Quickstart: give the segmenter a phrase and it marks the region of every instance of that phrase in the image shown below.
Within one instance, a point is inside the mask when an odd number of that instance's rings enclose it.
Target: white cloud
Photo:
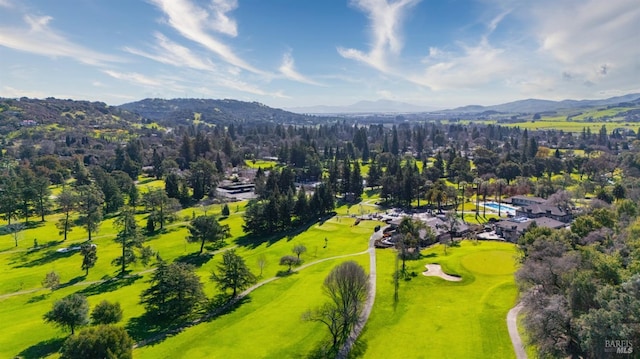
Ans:
[[[49,16],[42,16],[38,17],[29,15],[25,15],[23,19],[29,28],[18,28],[4,27],[0,28],[0,45],[17,50],[40,55],[54,57],[68,57],[85,64],[94,65],[100,65],[111,62],[121,62],[122,60],[116,56],[100,53],[71,42],[62,35],[58,34],[56,30],[50,27],[49,23],[54,19]]]
[[[302,83],[313,85],[320,85],[319,83],[308,78],[296,71],[295,67],[294,60],[290,52],[286,52],[283,57],[282,63],[279,69],[282,74],[286,77],[292,80]]]
[[[512,62],[507,60],[504,55],[504,50],[491,46],[486,40],[482,40],[477,46],[462,46],[462,54],[456,54],[446,53],[441,50],[432,48],[429,55],[424,61],[426,68],[423,73],[408,77],[409,81],[437,90],[463,88],[470,88],[489,83],[502,76],[511,72],[513,67]]]
[[[267,75],[264,71],[257,69],[235,54],[231,48],[210,34],[207,30],[212,29],[216,31],[235,36],[235,23],[230,21],[225,14],[231,9],[234,2],[219,0],[213,2],[211,6],[215,9],[213,16],[208,11],[193,4],[187,0],[149,0],[157,6],[166,14],[168,23],[172,27],[184,37],[201,45],[216,54],[226,62],[232,65],[243,69],[253,73]],[[228,19],[227,23],[220,25],[212,25],[218,18]]]
[[[623,50],[627,48],[636,48],[635,53],[640,53],[637,41],[640,37],[640,7],[636,0],[612,0],[604,2],[599,0],[581,1],[572,0],[559,3],[553,2],[544,5],[544,9],[535,7],[532,11],[536,16],[541,51],[547,52],[560,61],[567,64],[573,64],[580,61],[586,57],[598,58],[619,56],[609,51],[613,49]]]
[[[130,47],[125,47],[124,50],[130,53],[148,58],[158,62],[179,67],[188,67],[198,70],[213,71],[217,70],[216,66],[208,59],[203,59],[199,56],[195,55],[191,50],[170,40],[159,32],[155,34],[157,45],[154,47],[156,53],[152,54]]]
[[[238,35],[237,29],[237,25],[234,19],[227,16],[227,13],[236,9],[238,6],[237,0],[213,0],[210,7],[213,13],[213,18],[214,18],[211,22],[211,28],[215,31],[234,37]]]
[[[138,85],[149,87],[159,87],[165,85],[166,82],[146,76],[142,74],[136,73],[124,73],[111,70],[103,70],[104,73],[114,78],[132,83]]]
[[[389,71],[388,63],[388,58],[389,54],[398,55],[403,47],[403,43],[400,30],[404,16],[410,8],[420,2],[420,0],[352,0],[352,4],[367,14],[371,24],[371,31],[372,43],[368,53],[356,49],[339,47],[338,51],[341,56],[362,62],[378,70],[385,72]]]
[[[539,45],[537,55],[540,60],[550,63],[555,75],[556,87],[573,97],[598,97],[613,90],[626,92],[637,90],[637,84],[640,77],[640,9],[637,0],[613,0],[609,1],[589,0],[569,0],[561,2],[551,1],[532,2],[527,10],[533,17],[531,32]]]
[[[0,7],[11,8],[13,7],[13,5],[10,0],[0,0]]]

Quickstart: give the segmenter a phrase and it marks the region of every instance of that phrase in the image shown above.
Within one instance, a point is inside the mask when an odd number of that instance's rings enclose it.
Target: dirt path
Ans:
[[[527,355],[517,328],[517,318],[519,313],[522,308],[522,304],[518,304],[509,311],[506,318],[507,322],[508,330],[514,349],[517,359],[527,359]]]

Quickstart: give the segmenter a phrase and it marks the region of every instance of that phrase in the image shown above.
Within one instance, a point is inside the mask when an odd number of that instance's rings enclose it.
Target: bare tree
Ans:
[[[267,263],[266,255],[261,253],[257,259],[257,264],[260,270],[259,278],[260,277],[262,277],[264,268],[265,268],[268,262]]]
[[[297,255],[298,260],[300,260],[300,255],[306,252],[307,250],[306,246],[305,246],[302,244],[298,244],[293,247],[292,252]]]
[[[304,320],[321,322],[327,326],[332,337],[331,352],[335,352],[338,348],[349,336],[352,330],[360,320],[360,315],[369,292],[369,283],[368,276],[360,265],[353,261],[348,261],[339,265],[332,270],[325,280],[323,286],[323,290],[330,299],[330,302],[313,311],[309,311],[302,316]]]

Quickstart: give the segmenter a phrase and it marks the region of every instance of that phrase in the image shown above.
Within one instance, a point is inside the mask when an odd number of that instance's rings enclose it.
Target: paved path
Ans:
[[[376,290],[376,279],[377,275],[376,266],[376,255],[375,240],[382,238],[383,230],[387,227],[384,227],[373,233],[370,238],[368,251],[370,256],[369,290],[368,296],[359,321],[352,331],[349,337],[339,352],[337,358],[347,358],[348,355],[355,342],[361,333],[370,315],[375,300]]]
[[[517,318],[519,313],[523,306],[519,303],[508,312],[506,320],[507,320],[508,331],[514,348],[517,359],[527,359],[527,355],[517,328]]]

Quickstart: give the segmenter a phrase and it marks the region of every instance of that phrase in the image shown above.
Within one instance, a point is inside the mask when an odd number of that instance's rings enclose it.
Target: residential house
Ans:
[[[514,218],[500,221],[495,224],[495,233],[507,241],[515,243],[526,231],[534,222],[539,227],[544,227],[554,229],[558,229],[566,227],[566,223],[561,222],[554,219],[545,217],[535,218],[530,218],[516,217]]]
[[[545,217],[553,219],[560,222],[569,223],[572,219],[572,214],[559,207],[543,204],[537,204],[533,205],[526,206],[516,210],[516,217],[538,218]]]

